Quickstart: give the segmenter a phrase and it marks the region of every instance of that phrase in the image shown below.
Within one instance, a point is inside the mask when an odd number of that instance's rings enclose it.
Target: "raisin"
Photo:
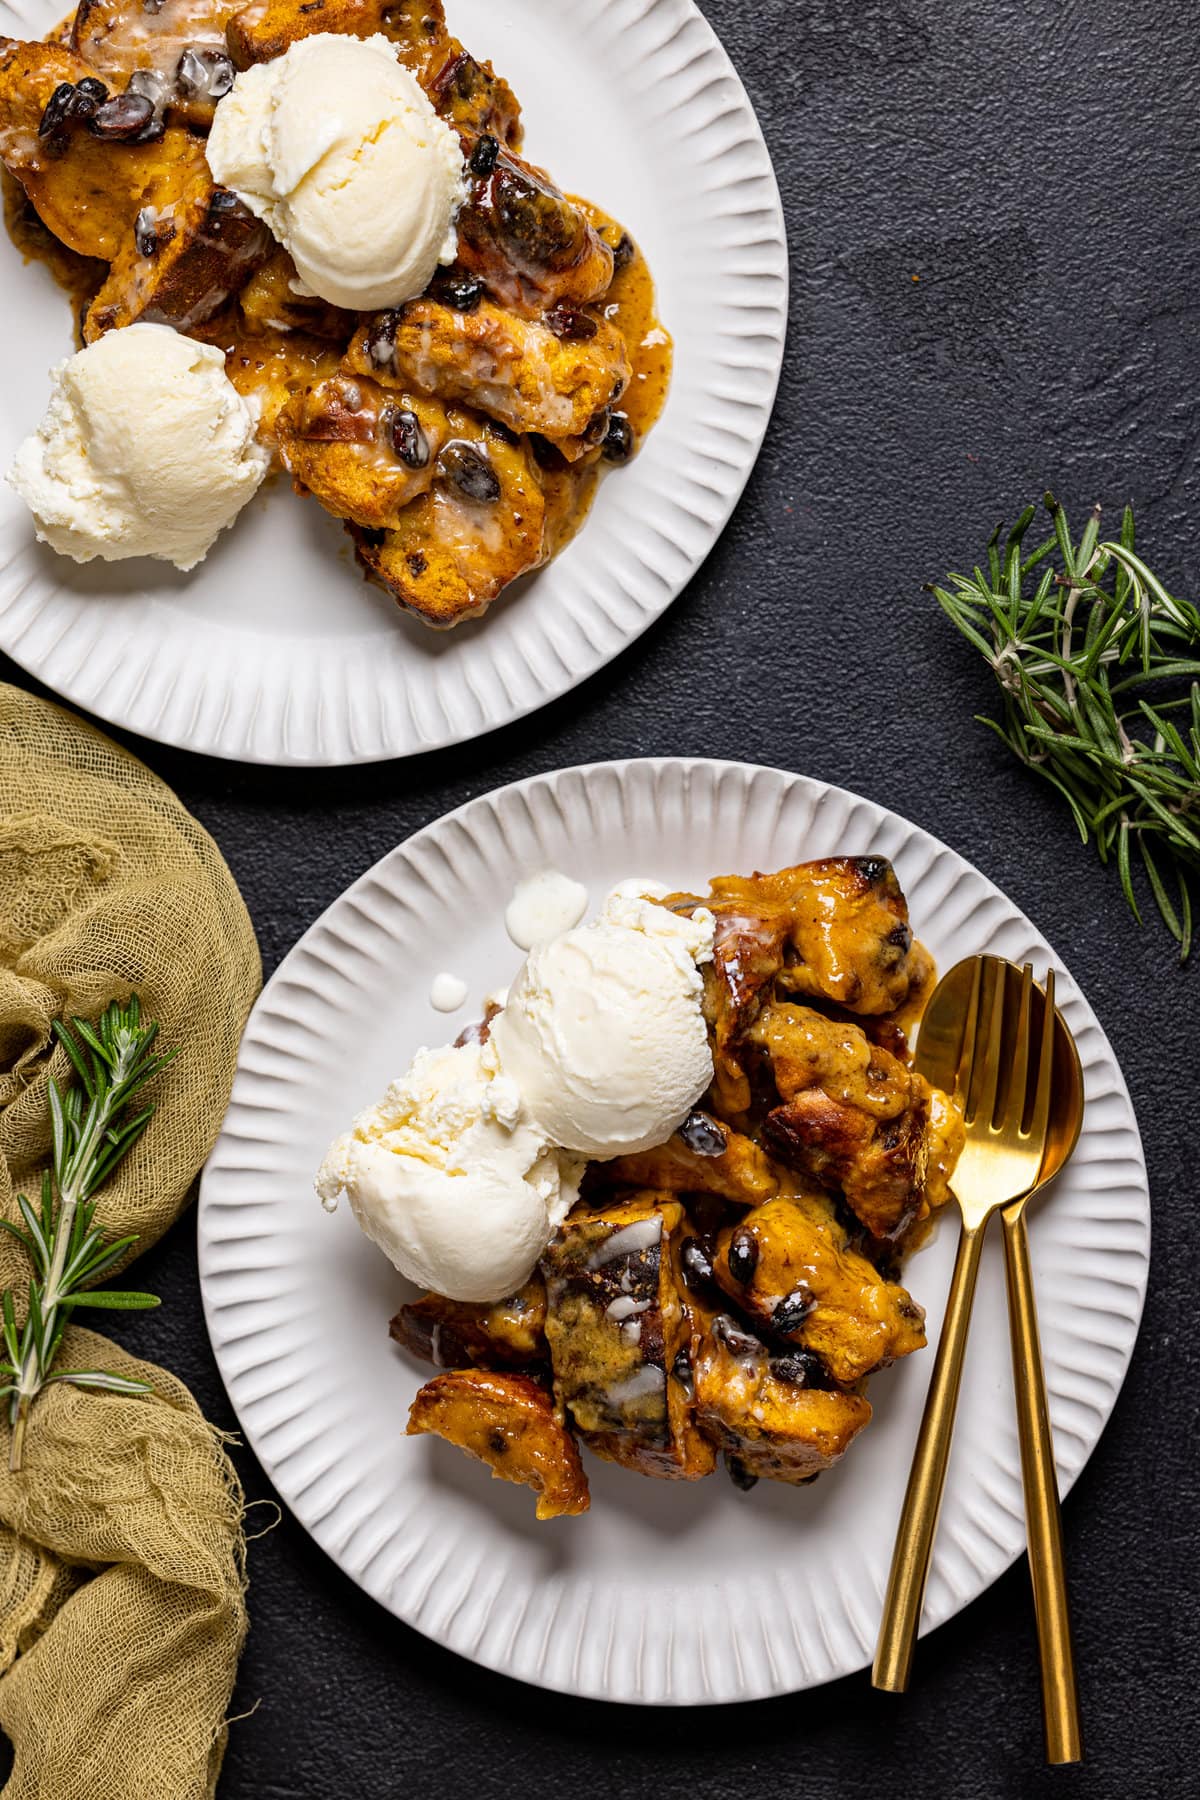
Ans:
[[[391,361],[394,354],[396,333],[400,316],[397,310],[389,310],[376,315],[368,328],[366,346],[369,358],[374,366],[381,367]]]
[[[543,323],[562,341],[587,341],[595,336],[598,328],[596,320],[580,308],[562,301],[543,315]]]
[[[671,1375],[677,1381],[689,1400],[694,1397],[694,1375],[690,1357],[686,1349],[681,1349],[677,1354],[672,1365]]]
[[[427,568],[427,559],[421,552],[411,552],[406,555],[406,562],[410,572],[415,578],[424,574]]]
[[[165,77],[159,72],[152,69],[140,69],[134,71],[127,84],[126,93],[142,96],[149,100],[156,109],[162,106],[167,97],[170,85]]]
[[[415,470],[426,467],[430,459],[430,448],[425,434],[415,413],[408,409],[398,408],[392,411],[389,422],[389,436],[396,455],[409,468]]]
[[[614,273],[620,273],[633,261],[636,254],[636,247],[633,240],[627,232],[623,232],[613,251],[614,263]]]
[[[247,228],[254,230],[252,216],[237,194],[231,190],[218,187],[210,195],[204,223],[205,236],[219,246],[229,243],[235,255],[239,254],[242,235]],[[160,243],[163,234],[160,229]]]
[[[736,1231],[731,1238],[727,1255],[728,1265],[731,1277],[741,1285],[745,1285],[753,1278],[758,1262],[758,1247],[756,1239],[749,1230],[743,1228]]]
[[[484,419],[482,423],[485,434],[492,439],[515,447],[520,443],[519,435],[501,421],[493,419]]]
[[[134,225],[134,232],[136,247],[139,255],[145,259],[154,255],[158,248],[158,239],[155,208],[145,207],[137,215]]]
[[[858,875],[864,883],[874,886],[883,883],[889,871],[889,865],[886,859],[878,857],[859,857],[854,859]]]
[[[76,85],[71,108],[72,116],[86,120],[91,117],[108,98],[108,90],[104,83],[95,77],[83,77]]]
[[[499,154],[499,145],[496,137],[485,133],[479,137],[472,151],[468,165],[471,173],[480,178],[488,177],[495,168]]]
[[[906,954],[911,947],[913,936],[911,927],[906,923],[900,923],[889,933],[886,941],[891,945],[896,947]]]
[[[534,432],[529,434],[529,444],[535,461],[541,469],[553,472],[560,472],[568,466],[561,450],[549,439],[539,433]]]
[[[731,1316],[725,1313],[716,1315],[712,1324],[713,1335],[731,1354],[741,1357],[750,1357],[759,1355],[763,1347],[759,1339],[741,1328]]]
[[[694,1154],[705,1157],[721,1156],[727,1145],[722,1127],[711,1116],[700,1110],[694,1110],[679,1129],[678,1135],[687,1148]]]
[[[210,63],[208,86],[208,96],[214,100],[222,99],[232,88],[235,77],[235,70],[231,59],[222,52],[208,52]]]
[[[73,83],[65,82],[56,86],[43,112],[37,131],[38,138],[44,139],[52,137],[59,133],[66,123],[72,111],[75,94]]]
[[[757,1484],[758,1476],[750,1472],[742,1461],[730,1453],[725,1453],[725,1466],[730,1478],[734,1485],[743,1491],[749,1491]]]
[[[680,1252],[680,1264],[685,1281],[692,1291],[702,1295],[713,1287],[715,1280],[713,1265],[710,1256],[697,1237],[689,1237],[683,1242]]]
[[[796,1330],[813,1311],[818,1303],[807,1283],[801,1282],[778,1304],[772,1315],[772,1329],[782,1335],[787,1335]]]
[[[607,434],[611,416],[610,409],[606,407],[597,412],[588,423],[582,435],[584,443],[588,446],[593,448],[602,444]]]
[[[453,310],[466,313],[474,311],[479,305],[484,293],[483,283],[475,277],[460,273],[445,275],[435,280],[432,296]]]
[[[176,79],[182,92],[191,99],[204,98],[218,100],[231,90],[234,78],[233,64],[228,55],[221,51],[206,47],[188,47],[181,54],[176,69]]]
[[[791,1385],[810,1389],[829,1390],[833,1385],[827,1369],[819,1357],[809,1350],[791,1350],[785,1355],[771,1358],[768,1365],[770,1374],[775,1378]]]
[[[615,411],[611,416],[603,444],[603,455],[606,460],[615,464],[623,464],[629,460],[633,453],[635,442],[633,429],[626,415]]]
[[[776,1379],[787,1384],[802,1387],[807,1386],[807,1374],[802,1357],[771,1357],[768,1366],[770,1374]]]
[[[157,122],[161,136],[161,122],[156,121],[154,103],[144,95],[128,92],[106,100],[87,121],[87,130],[103,140],[119,142],[147,141]]]
[[[204,92],[207,85],[207,69],[195,47],[188,46],[180,55],[176,68],[176,80],[182,91],[191,98]]]
[[[500,499],[501,487],[499,479],[486,456],[469,444],[457,440],[445,445],[439,460],[443,472],[465,497],[473,502],[492,503]]]

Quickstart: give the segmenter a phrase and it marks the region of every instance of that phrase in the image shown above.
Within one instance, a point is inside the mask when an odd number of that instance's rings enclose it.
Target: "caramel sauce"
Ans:
[[[195,327],[189,335],[223,348],[229,380],[243,397],[256,403],[259,411],[258,437],[270,447],[275,448],[274,424],[278,414],[291,397],[309,385],[336,373],[342,358],[342,346],[297,331],[258,327],[253,335],[246,331],[235,304],[215,319]]]
[[[672,373],[673,341],[658,317],[655,287],[649,266],[639,247],[624,269],[618,270],[600,308],[625,338],[634,374],[620,404],[639,440],[654,426],[664,406]],[[570,196],[601,235],[614,248],[623,235],[621,226],[589,201]]]

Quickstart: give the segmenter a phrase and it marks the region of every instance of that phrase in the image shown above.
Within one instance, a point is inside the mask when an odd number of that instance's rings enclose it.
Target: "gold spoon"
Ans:
[[[1062,1548],[1061,1521],[1026,1225],[1027,1202],[1057,1175],[1076,1148],[1085,1105],[1082,1072],[1073,1036],[1055,1008],[1052,1054],[1052,1095],[1043,1154],[1035,1185],[1002,1209],[1009,1316],[1030,1563],[1041,1666],[1047,1760],[1055,1765],[1081,1760],[1082,1747]],[[915,1060],[918,1069],[933,1085],[953,1093],[958,1074],[964,1024],[970,1010],[977,959],[971,958],[951,969],[939,984],[922,1017]],[[1031,1038],[1044,1042],[1047,1006],[1053,1008],[1054,974],[1048,971],[1045,994],[1032,983],[1032,970],[1005,963],[1006,999],[1029,987]]]

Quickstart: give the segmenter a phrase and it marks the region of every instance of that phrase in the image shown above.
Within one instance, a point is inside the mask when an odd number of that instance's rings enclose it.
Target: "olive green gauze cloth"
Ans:
[[[138,1399],[53,1384],[33,1404],[20,1473],[10,1474],[7,1408],[0,1409],[0,1728],[13,1741],[14,1763],[2,1800],[194,1800],[212,1794],[225,1745],[225,1719],[246,1627],[242,1496],[221,1441],[180,1381],[81,1328],[72,1327],[61,1350],[62,1366],[112,1369],[150,1382],[154,1394]],[[223,1118],[244,1022],[262,979],[253,929],[230,872],[210,838],[166,787],[132,756],[61,708],[0,683],[0,1214],[16,1220],[15,1195],[37,1196],[50,1151],[46,1081],[72,1082],[71,1065],[50,1031],[56,1017],[96,1018],[108,1002],[135,994],[178,1057],[153,1083],[156,1116],[99,1196],[97,1222],[111,1236],[139,1234],[132,1256],[156,1241],[184,1208]],[[26,1292],[29,1272],[18,1241],[0,1231],[0,1287]]]

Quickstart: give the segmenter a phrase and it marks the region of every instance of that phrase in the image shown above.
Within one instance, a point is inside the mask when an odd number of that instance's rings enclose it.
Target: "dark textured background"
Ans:
[[[1113,1421],[1065,1508],[1089,1759],[1079,1770],[1042,1768],[1035,1655],[1024,1564],[922,1647],[914,1692],[903,1701],[872,1693],[864,1675],[805,1696],[733,1709],[663,1713],[566,1701],[479,1671],[402,1628],[345,1580],[289,1518],[252,1548],[252,1630],[233,1710],[259,1709],[232,1729],[222,1799],[508,1797],[515,1787],[566,1794],[873,1797],[884,1790],[954,1800],[1194,1795],[1200,1612],[1195,1255],[1193,1126],[1196,1108],[1196,972],[1180,973],[1157,926],[1140,931],[1049,791],[1010,763],[971,716],[991,704],[986,671],[944,622],[920,583],[979,556],[992,525],[1049,485],[1075,510],[1136,504],[1142,547],[1167,580],[1195,592],[1200,572],[1196,325],[1200,303],[1198,6],[1103,0],[704,0],[756,104],[778,171],[791,233],[792,330],[779,402],[760,465],[726,534],[684,597],[640,643],[583,688],[530,720],[448,754],[369,769],[310,773],[239,768],[135,743],[217,837],[250,904],[268,971],[345,884],[411,831],[478,792],[540,770],[597,758],[676,751],[774,763],[851,787],[907,815],[977,861],[1041,926],[1085,987],[1125,1068],[1146,1142],[1155,1206],[1155,1254],[1142,1336]],[[204,1334],[190,1216],[139,1268],[167,1305],[126,1325],[126,1339],[182,1374],[214,1420],[234,1425]],[[251,1496],[270,1490],[246,1451],[236,1457]]]

